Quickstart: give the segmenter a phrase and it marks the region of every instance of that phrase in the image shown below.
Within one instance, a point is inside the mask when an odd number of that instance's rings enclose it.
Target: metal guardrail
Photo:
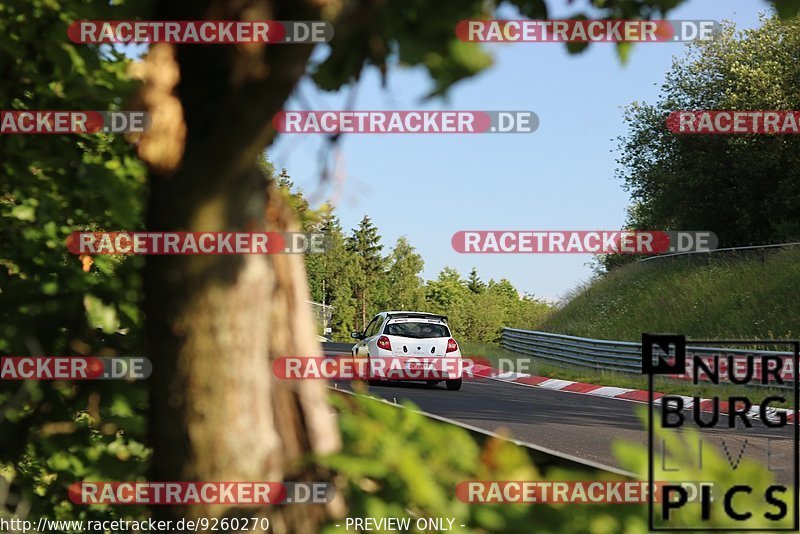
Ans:
[[[316,321],[321,331],[320,333],[326,335],[330,335],[332,324],[332,317],[334,306],[311,301],[307,301],[310,306]]]
[[[641,343],[619,341],[601,340],[536,331],[530,331],[504,327],[501,338],[501,346],[511,351],[527,355],[532,358],[539,358],[557,365],[574,365],[602,370],[607,370],[634,373],[641,373]],[[704,346],[687,346],[687,353],[700,355],[729,354],[759,354],[768,355],[783,354],[772,351],[734,349]]]
[[[543,332],[504,328],[502,332],[501,345],[506,349],[533,357],[545,359],[557,364],[568,364],[594,368],[628,372],[641,372],[641,344],[631,342],[598,340]]]
[[[644,258],[638,260],[639,263],[665,258],[686,257],[694,257],[702,255],[709,257],[713,254],[718,253],[731,253],[751,251],[760,251],[769,249],[800,246],[800,242],[783,243],[765,245],[719,248],[707,251],[692,251],[655,255]]]

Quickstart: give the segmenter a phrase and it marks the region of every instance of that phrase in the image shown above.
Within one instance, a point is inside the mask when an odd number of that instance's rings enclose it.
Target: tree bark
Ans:
[[[326,475],[312,466],[300,466],[298,462],[305,454],[333,452],[339,445],[339,435],[327,403],[324,385],[315,381],[296,383],[277,382],[272,376],[271,359],[282,355],[319,355],[301,255],[222,255],[218,256],[149,256],[144,273],[146,330],[154,370],[151,380],[151,433],[155,449],[151,479],[178,481],[251,481],[320,480]],[[272,193],[255,165],[256,155],[272,141],[271,118],[280,110],[306,67],[311,45],[158,45],[153,46],[139,73],[144,82],[139,99],[152,116],[152,128],[139,142],[139,154],[151,167],[147,229],[153,231],[285,231],[298,229],[290,209]],[[218,19],[314,20],[321,16],[303,2],[203,2],[194,0],[161,2],[157,19],[188,20]],[[269,518],[273,532],[314,532],[327,517],[341,513],[332,506],[280,506],[256,512]],[[154,513],[171,519],[254,515],[254,510],[221,505],[155,508]]]

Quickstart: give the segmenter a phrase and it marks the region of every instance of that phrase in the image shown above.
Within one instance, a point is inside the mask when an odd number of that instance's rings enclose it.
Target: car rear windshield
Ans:
[[[421,339],[427,338],[450,337],[449,329],[444,324],[424,322],[399,322],[389,324],[385,327],[384,334],[398,336]]]

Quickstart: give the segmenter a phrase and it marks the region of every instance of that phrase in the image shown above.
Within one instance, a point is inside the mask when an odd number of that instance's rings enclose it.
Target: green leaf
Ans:
[[[627,64],[629,57],[630,53],[633,48],[633,44],[630,42],[617,42],[616,45],[616,49],[617,55],[623,65]]]
[[[567,52],[571,54],[576,54],[583,53],[589,46],[589,42],[568,42],[566,45]]]
[[[26,205],[18,205],[11,209],[10,216],[19,220],[24,221],[32,222],[36,220],[36,216],[35,209],[33,206],[25,204]]]
[[[108,334],[116,332],[120,327],[116,309],[113,305],[107,305],[99,298],[88,293],[83,300],[87,321],[92,328],[100,328],[103,332]]]
[[[800,11],[800,0],[773,0],[774,7],[775,7],[778,14],[781,18],[788,18],[792,17],[797,16]]]

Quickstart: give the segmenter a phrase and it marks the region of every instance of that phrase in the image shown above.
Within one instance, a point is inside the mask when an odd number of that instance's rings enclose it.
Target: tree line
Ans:
[[[277,188],[287,199],[300,218],[304,230],[322,233],[329,247],[326,252],[306,255],[306,271],[312,301],[332,306],[331,337],[338,342],[350,340],[350,331],[363,331],[375,313],[384,310],[404,310],[425,311],[447,315],[455,336],[464,341],[493,342],[498,341],[502,327],[534,328],[551,312],[551,305],[528,294],[523,295],[506,279],[483,281],[475,267],[466,277],[453,267],[445,266],[434,280],[423,280],[424,260],[406,236],[401,236],[389,250],[383,245],[379,229],[367,214],[349,233],[344,229],[334,207],[329,202],[316,210],[311,209],[302,192],[295,187],[285,168],[276,178]],[[267,177],[275,175],[275,168],[265,157],[259,165]]]
[[[796,135],[696,135],[670,133],[665,120],[672,110],[796,110],[800,108],[800,94],[797,83],[800,78],[800,19],[762,16],[761,25],[754,29],[739,32],[731,22],[723,22],[721,33],[713,40],[691,42],[684,57],[676,58],[666,76],[657,103],[634,102],[625,110],[626,134],[619,138],[618,176],[633,199],[628,209],[627,226],[633,229],[673,230],[710,230],[718,235],[720,248],[787,242],[800,240],[800,138]],[[607,269],[633,260],[630,256],[607,256],[601,261]]]

